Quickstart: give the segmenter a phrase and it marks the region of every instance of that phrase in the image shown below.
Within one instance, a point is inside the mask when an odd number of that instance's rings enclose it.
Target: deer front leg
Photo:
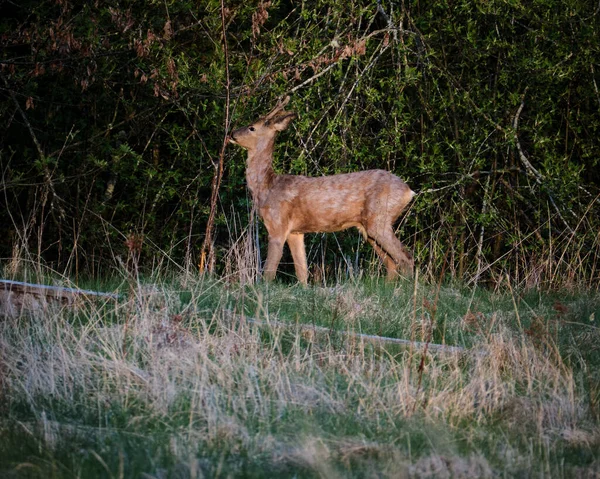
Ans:
[[[293,233],[288,236],[287,242],[293,258],[295,269],[298,281],[303,284],[307,284],[308,273],[307,272],[307,264],[304,240],[304,235],[300,233]]]
[[[273,237],[269,236],[267,258],[264,269],[264,277],[266,281],[271,281],[275,278],[278,265],[281,259],[283,251],[284,239],[279,237]]]

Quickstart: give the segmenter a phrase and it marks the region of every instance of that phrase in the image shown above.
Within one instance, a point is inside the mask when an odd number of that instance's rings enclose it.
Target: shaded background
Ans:
[[[584,1],[399,1],[225,1],[224,18],[228,55],[224,55],[221,2],[160,1],[34,1],[0,2],[0,254],[7,275],[37,261],[69,276],[104,274],[131,255],[132,239],[141,241],[140,266],[149,270],[161,263],[195,269],[209,214],[211,185],[226,129],[226,63],[230,69],[231,126],[243,125],[268,111],[282,94],[293,93],[289,108],[300,113],[292,128],[278,138],[276,171],[314,176],[377,168],[389,169],[403,178],[420,194],[400,224],[398,235],[414,253],[423,274],[499,284],[507,274],[526,285],[563,285],[582,281],[597,285],[599,242],[598,172],[600,120],[599,5]],[[212,262],[217,275],[257,263],[266,232],[260,227],[257,233],[244,178],[244,152],[228,147],[217,211]],[[310,235],[307,246],[316,279],[378,263],[354,230],[333,235]],[[248,246],[237,256],[230,253],[245,238]]]

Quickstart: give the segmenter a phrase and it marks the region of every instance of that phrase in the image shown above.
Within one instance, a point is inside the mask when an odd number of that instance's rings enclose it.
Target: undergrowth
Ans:
[[[404,281],[390,286],[372,278],[343,282],[327,288],[280,284],[244,284],[189,277],[105,285],[121,291],[121,299],[84,300],[75,307],[50,305],[45,310],[4,318],[0,323],[0,411],[0,475],[8,477],[342,477],[596,477],[600,472],[600,333],[596,321],[600,313],[599,293],[582,291],[563,294],[505,288],[501,291]],[[344,331],[463,347],[463,353],[367,342]],[[300,325],[325,326],[330,332],[313,335]],[[286,322],[290,327],[275,326],[275,322]]]

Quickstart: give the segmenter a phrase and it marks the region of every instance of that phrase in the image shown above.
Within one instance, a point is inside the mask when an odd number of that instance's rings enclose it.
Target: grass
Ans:
[[[150,477],[162,478],[203,477],[596,477],[600,472],[600,295],[596,292],[543,293],[506,287],[495,292],[457,285],[402,282],[392,286],[373,279],[350,281],[327,288],[281,284],[249,285],[190,277],[163,282],[138,283],[122,288],[129,293],[122,301],[85,301],[77,308],[60,307],[0,321],[0,476],[37,478]],[[465,347],[469,351],[459,356],[368,344],[334,334],[314,338],[292,327],[297,323]],[[290,322],[290,329],[260,328],[233,320],[230,311],[260,319]]]

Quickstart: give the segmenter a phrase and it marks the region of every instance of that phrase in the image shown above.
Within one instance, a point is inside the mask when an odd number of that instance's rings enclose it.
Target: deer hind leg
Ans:
[[[304,240],[304,235],[300,233],[293,233],[288,236],[287,242],[293,258],[296,274],[299,282],[306,285],[308,276],[306,254]]]
[[[392,258],[392,257],[379,247],[379,245],[371,238],[367,236],[367,240],[371,245],[376,253],[380,258],[383,262],[386,268],[387,273],[386,277],[387,281],[394,281],[398,276],[398,266],[396,262]]]
[[[399,266],[405,276],[411,277],[413,273],[414,263],[412,256],[406,249],[402,243],[397,239],[390,225],[385,226],[381,226],[376,223],[373,225],[368,225],[366,229],[369,239],[376,243],[388,259],[383,259],[388,269],[388,279],[392,279]],[[389,257],[394,263],[394,272],[390,269],[389,262]]]

